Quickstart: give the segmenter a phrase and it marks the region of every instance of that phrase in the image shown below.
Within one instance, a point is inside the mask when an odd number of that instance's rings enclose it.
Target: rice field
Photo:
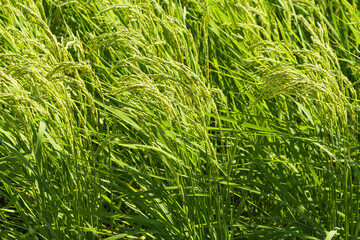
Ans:
[[[360,2],[355,0],[56,0],[0,0],[0,239],[130,239],[199,240],[272,239],[351,240],[360,239],[360,104],[359,100],[360,60]]]

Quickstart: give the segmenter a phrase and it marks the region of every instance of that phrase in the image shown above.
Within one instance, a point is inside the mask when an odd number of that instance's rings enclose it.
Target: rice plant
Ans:
[[[108,0],[104,1],[64,0],[0,0],[0,239],[245,239],[360,239],[359,99],[358,94],[360,27],[360,6],[357,1],[273,0],[183,0]]]

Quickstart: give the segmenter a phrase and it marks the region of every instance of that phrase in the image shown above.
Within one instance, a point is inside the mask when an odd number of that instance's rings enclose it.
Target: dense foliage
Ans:
[[[360,239],[359,91],[360,63],[360,3],[356,0],[70,0],[0,0],[0,239],[7,239],[219,239]]]

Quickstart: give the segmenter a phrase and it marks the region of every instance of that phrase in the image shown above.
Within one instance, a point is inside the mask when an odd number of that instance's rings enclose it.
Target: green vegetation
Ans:
[[[360,29],[360,2],[355,0],[93,0],[0,0],[0,239],[154,239],[176,240],[229,239],[360,239],[360,133],[359,129]]]

